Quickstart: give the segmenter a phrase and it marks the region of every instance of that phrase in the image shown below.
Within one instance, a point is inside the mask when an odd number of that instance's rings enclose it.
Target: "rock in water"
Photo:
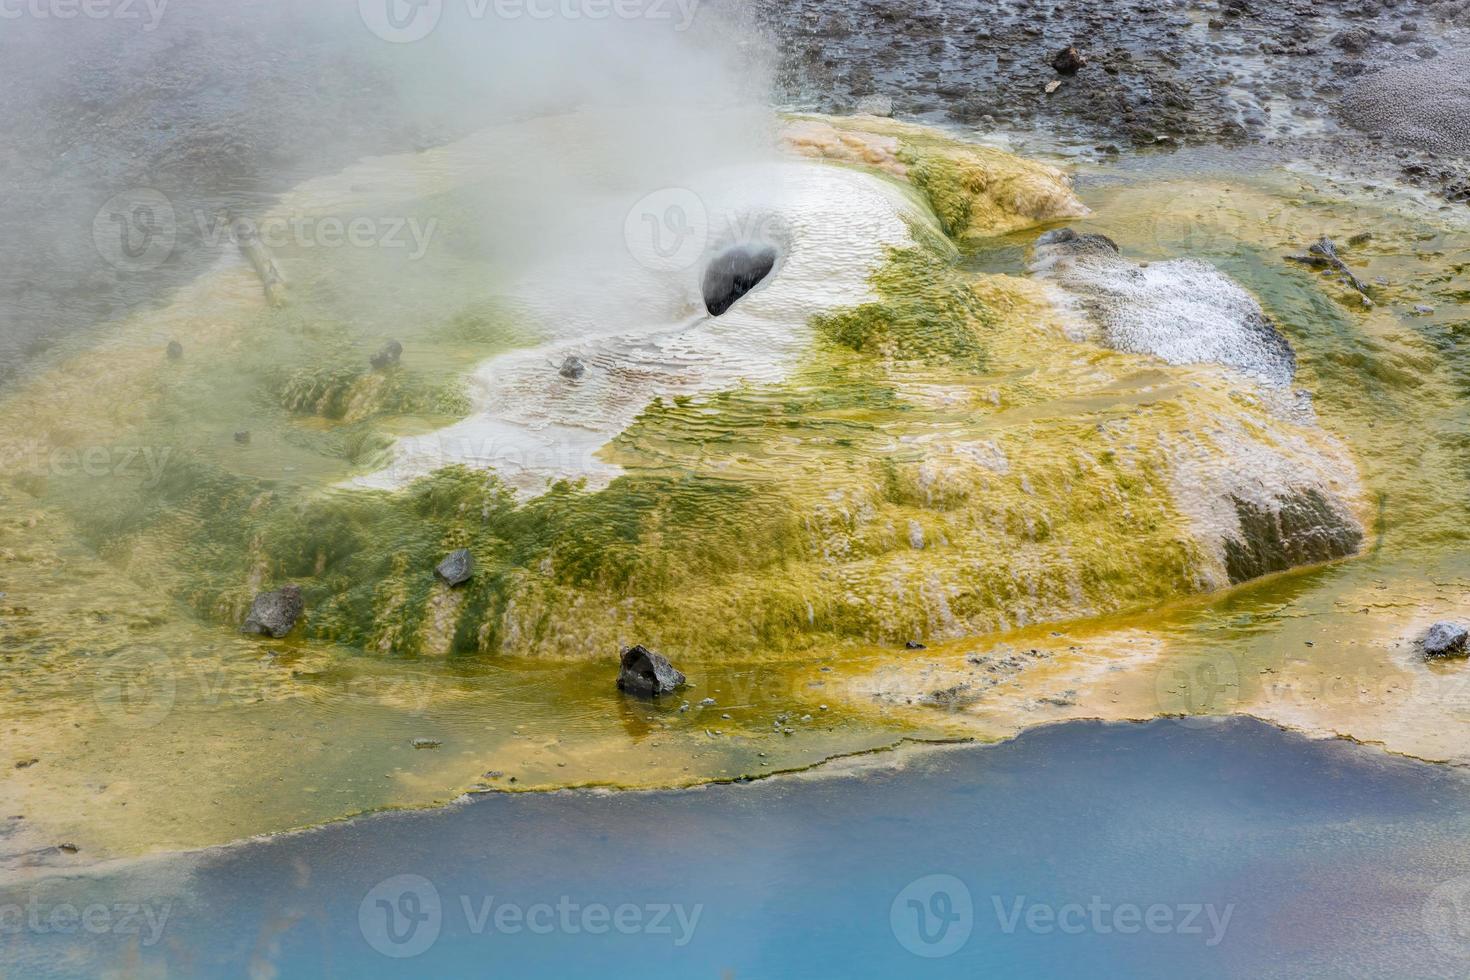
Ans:
[[[703,280],[703,294],[706,307],[710,314],[717,317],[728,311],[732,305],[764,280],[771,272],[777,259],[776,249],[770,246],[750,245],[736,245],[715,256],[707,268]]]
[[[1421,642],[1425,658],[1436,659],[1467,655],[1467,640],[1470,640],[1470,631],[1456,623],[1446,622],[1437,622],[1430,627]]]
[[[166,347],[166,356],[171,360],[178,360],[182,358],[184,354],[184,350],[181,344],[176,340],[170,340]]]
[[[267,635],[279,639],[288,634],[302,614],[304,606],[300,588],[294,584],[284,586],[277,590],[260,594],[255,599],[241,629],[243,633],[262,636]]]
[[[395,340],[390,340],[370,358],[370,363],[373,368],[381,370],[399,364],[403,350],[401,343]]]
[[[559,375],[570,380],[576,380],[581,378],[585,372],[585,365],[580,359],[574,356],[567,356],[559,368]]]
[[[687,678],[663,656],[639,645],[623,649],[621,656],[620,672],[617,682],[618,689],[625,693],[641,696],[655,697],[671,692],[685,684]]]
[[[474,574],[475,566],[473,557],[468,549],[458,549],[443,559],[435,569],[435,574],[452,588],[468,581]]]

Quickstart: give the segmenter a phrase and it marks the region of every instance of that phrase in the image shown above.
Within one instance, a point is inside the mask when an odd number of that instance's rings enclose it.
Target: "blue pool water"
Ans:
[[[899,766],[675,792],[616,794],[489,795],[443,810],[389,814],[199,854],[152,858],[81,876],[12,883],[0,891],[0,963],[7,976],[138,975],[142,976],[967,977],[1465,976],[1470,962],[1470,778],[1345,742],[1316,742],[1240,719],[1206,726],[1070,724],[1033,731],[1009,744],[916,752]]]

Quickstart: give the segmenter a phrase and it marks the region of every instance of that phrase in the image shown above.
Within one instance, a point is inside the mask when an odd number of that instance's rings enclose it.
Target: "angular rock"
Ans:
[[[627,694],[648,697],[656,697],[673,691],[686,684],[686,677],[664,657],[640,645],[624,648],[621,654],[619,675],[617,681],[618,689]]]
[[[1466,656],[1470,651],[1467,647],[1467,641],[1470,641],[1470,631],[1456,623],[1442,621],[1432,625],[1422,638],[1421,645],[1425,657],[1431,659]]]
[[[1068,76],[1074,75],[1088,63],[1087,58],[1074,46],[1068,46],[1057,53],[1053,58],[1051,63],[1053,68],[1060,74]]]
[[[241,628],[241,632],[252,635],[269,636],[280,639],[290,632],[303,612],[304,606],[300,588],[292,583],[274,591],[262,593],[256,596]]]
[[[579,379],[585,374],[585,365],[580,359],[574,356],[567,356],[559,368],[559,374],[563,377],[573,381]]]
[[[468,549],[458,549],[444,558],[435,569],[435,575],[451,587],[458,586],[469,580],[473,576],[475,569],[475,563],[472,555]]]
[[[1306,488],[1287,496],[1274,498],[1267,507],[1236,497],[1233,501],[1239,521],[1240,535],[1227,537],[1224,543],[1227,572],[1233,585],[1269,574],[1305,565],[1336,560],[1356,553],[1363,542],[1363,533],[1354,520],[1317,488]]]

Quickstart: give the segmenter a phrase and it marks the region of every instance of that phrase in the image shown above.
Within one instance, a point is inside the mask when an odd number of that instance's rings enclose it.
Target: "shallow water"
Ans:
[[[435,812],[375,816],[314,831],[181,856],[133,861],[0,893],[0,962],[17,976],[65,976],[118,968],[135,975],[210,975],[247,966],[252,975],[384,976],[554,973],[560,976],[1097,976],[1170,977],[1354,975],[1428,977],[1462,975],[1470,950],[1454,905],[1470,888],[1465,775],[1339,742],[1314,742],[1253,721],[1233,720],[1193,727],[1166,720],[1145,725],[1072,724],[1040,729],[997,747],[908,751],[801,777],[673,793],[493,795]],[[46,932],[52,913],[91,910],[91,931]],[[135,907],[139,933],[122,936],[100,923]]]

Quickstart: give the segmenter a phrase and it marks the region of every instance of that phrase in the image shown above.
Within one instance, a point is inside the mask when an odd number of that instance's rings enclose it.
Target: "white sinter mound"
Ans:
[[[660,260],[626,250],[585,263],[580,254],[524,277],[513,299],[552,335],[544,346],[496,356],[479,367],[471,379],[472,413],[467,419],[431,434],[399,440],[390,467],[355,481],[356,485],[392,488],[455,462],[494,470],[519,493],[538,494],[556,479],[586,479],[591,487],[604,485],[621,472],[597,454],[655,400],[782,380],[811,341],[807,320],[816,313],[873,299],[867,278],[891,246],[912,242],[906,220],[923,219],[899,187],[873,176],[819,163],[792,161],[734,167],[690,180],[688,186],[708,220],[708,247],[693,254],[686,268],[659,269]],[[721,317],[707,317],[699,288],[706,259],[741,238],[776,244],[782,257],[766,280]],[[696,210],[682,190],[654,203],[654,217],[667,216],[669,204]],[[600,217],[614,216],[620,231],[629,203],[620,200],[588,223],[605,226]],[[585,367],[580,377],[563,377],[557,368],[573,356]]]
[[[1216,268],[1199,260],[1181,259],[1140,265],[1122,257],[1114,243],[1100,235],[1078,235],[1069,230],[1045,234],[1038,240],[1033,271],[1053,280],[1076,302],[1098,334],[1094,339],[1115,350],[1155,356],[1172,364],[1219,364],[1238,370],[1270,388],[1290,386],[1296,370],[1295,354],[1253,296]]]

